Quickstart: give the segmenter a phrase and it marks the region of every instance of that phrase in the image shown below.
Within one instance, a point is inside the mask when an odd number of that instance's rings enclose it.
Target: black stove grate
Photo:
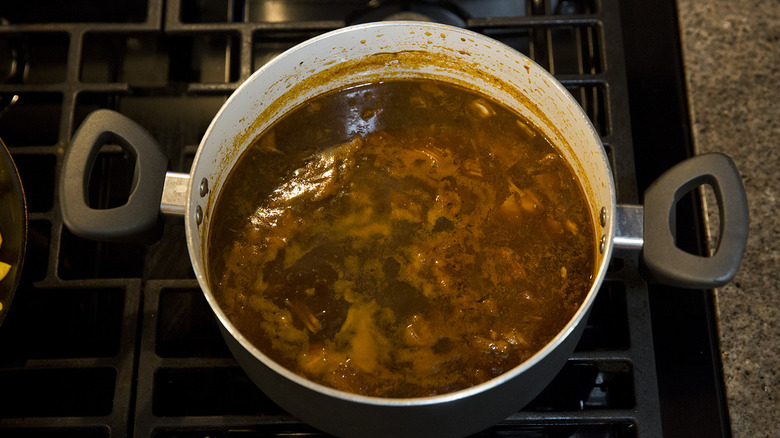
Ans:
[[[8,144],[22,176],[30,213],[29,247],[22,284],[0,333],[0,435],[7,437],[194,437],[322,435],[276,407],[249,381],[228,352],[189,265],[182,221],[169,218],[163,238],[149,248],[80,240],[63,227],[59,210],[57,180],[64,152],[75,129],[89,112],[99,108],[113,108],[144,125],[159,141],[170,158],[172,171],[187,172],[210,120],[238,84],[275,55],[312,36],[350,24],[390,17],[423,17],[459,25],[489,35],[525,53],[556,75],[578,100],[597,127],[612,162],[619,203],[638,202],[620,19],[616,0],[362,1],[196,0],[79,1],[65,9],[55,0],[31,10],[21,1],[0,9],[0,105],[0,137]],[[478,437],[661,437],[661,423],[647,286],[638,276],[636,258],[614,259],[579,346],[555,381],[528,406]],[[104,147],[91,176],[90,191],[99,206],[120,205],[126,196],[132,163],[118,147]]]

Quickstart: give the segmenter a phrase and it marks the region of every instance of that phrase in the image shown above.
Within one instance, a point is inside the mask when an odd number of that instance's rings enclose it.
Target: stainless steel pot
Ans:
[[[160,213],[183,214],[192,264],[201,288],[221,324],[222,333],[236,359],[251,378],[271,399],[298,418],[332,434],[347,436],[462,436],[484,429],[510,415],[534,398],[556,375],[578,342],[614,249],[641,250],[648,277],[687,287],[713,287],[729,281],[736,273],[746,243],[747,207],[741,180],[731,160],[720,154],[700,155],[668,171],[646,194],[644,207],[616,205],[615,188],[607,156],[595,130],[577,102],[549,73],[521,54],[490,38],[466,30],[437,24],[413,22],[383,22],[350,27],[325,34],[294,47],[258,70],[227,101],[206,130],[190,174],[164,173],[166,161],[147,132],[119,114],[102,109],[90,115],[76,133],[64,160],[60,195],[64,222],[76,234],[87,238],[137,241],[154,237]],[[571,165],[587,193],[598,238],[597,270],[589,293],[576,314],[550,343],[518,367],[481,385],[445,395],[408,399],[390,399],[361,396],[328,388],[305,379],[278,365],[247,341],[220,309],[211,291],[207,275],[209,225],[217,198],[232,167],[256,136],[285,113],[313,96],[348,85],[386,79],[414,77],[432,78],[470,87],[514,109],[547,135]],[[673,222],[675,201],[700,184],[711,184],[717,194],[722,215],[720,248],[712,258],[697,257],[675,248]],[[136,186],[126,205],[112,210],[91,210],[86,203],[86,176],[101,144],[111,135],[137,156]]]

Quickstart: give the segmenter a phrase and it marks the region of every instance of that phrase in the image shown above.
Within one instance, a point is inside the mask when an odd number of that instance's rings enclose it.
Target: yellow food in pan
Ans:
[[[10,270],[11,266],[10,264],[0,261],[0,280],[4,279]],[[2,244],[2,234],[0,234],[0,247]],[[0,310],[2,310],[2,303],[0,303]]]

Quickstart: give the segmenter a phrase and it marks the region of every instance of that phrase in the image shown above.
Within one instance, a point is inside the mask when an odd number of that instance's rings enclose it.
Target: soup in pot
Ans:
[[[430,396],[456,391],[487,381],[521,364],[555,337],[577,311],[589,291],[595,271],[596,240],[585,193],[565,160],[541,133],[514,112],[470,90],[431,80],[399,80],[354,86],[318,96],[293,110],[256,138],[231,171],[212,213],[208,273],[213,294],[234,326],[261,351],[280,364],[313,381],[344,391],[372,396],[402,398]]]

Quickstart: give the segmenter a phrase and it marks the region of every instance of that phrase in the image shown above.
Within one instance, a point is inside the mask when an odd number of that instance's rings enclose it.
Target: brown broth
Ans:
[[[252,343],[278,363],[309,379],[344,391],[380,397],[419,397],[451,392],[479,384],[516,367],[550,341],[574,315],[589,290],[595,268],[595,238],[586,198],[567,163],[540,133],[508,109],[463,88],[427,80],[411,80],[361,85],[321,95],[292,111],[254,141],[234,167],[219,198],[211,225],[209,277],[211,289],[230,320]]]

